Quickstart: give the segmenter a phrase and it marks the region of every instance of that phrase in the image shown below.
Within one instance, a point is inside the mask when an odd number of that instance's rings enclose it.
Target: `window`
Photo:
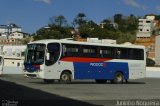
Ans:
[[[142,29],[139,29],[139,31],[142,31]]]
[[[101,47],[100,53],[100,57],[105,58],[111,58],[112,57],[111,54],[112,56],[111,49],[112,48],[107,47]]]
[[[45,47],[45,45],[43,44],[30,44],[28,45],[27,46],[27,55],[26,55],[24,63],[27,64],[43,64],[44,62]]]
[[[63,44],[63,54],[62,52],[63,56],[79,56],[80,49],[80,45],[70,44]]]
[[[124,59],[128,59],[128,49],[126,48],[116,48],[117,50],[116,54],[116,58]]]
[[[100,57],[103,58],[107,58],[120,59],[124,59],[139,60],[144,60],[144,53],[143,49],[136,49],[128,48],[114,47],[101,47],[100,53]]]
[[[151,21],[146,21],[146,23],[151,23]]]
[[[82,51],[84,57],[98,57],[99,53],[98,52],[98,47],[94,46],[86,46],[86,45],[81,48],[83,48]]]
[[[146,30],[149,32],[149,29]]]
[[[144,60],[144,53],[143,49],[129,49],[129,59],[138,60]]]
[[[47,53],[49,57],[49,59],[46,59],[46,64],[47,66],[52,65],[57,62],[58,58],[59,60],[60,49],[60,45],[57,43],[49,43],[47,46],[48,52]]]

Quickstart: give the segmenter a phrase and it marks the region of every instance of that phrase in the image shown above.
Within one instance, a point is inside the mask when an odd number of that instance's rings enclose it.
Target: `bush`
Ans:
[[[147,58],[146,61],[146,66],[154,66],[155,65],[155,61],[149,58]]]

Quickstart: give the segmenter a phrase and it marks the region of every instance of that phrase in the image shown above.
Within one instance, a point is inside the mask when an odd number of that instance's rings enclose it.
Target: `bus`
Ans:
[[[144,46],[134,45],[113,44],[95,43],[87,42],[83,42],[67,40],[52,40],[47,39],[45,40],[41,40],[32,42],[28,44],[27,43],[27,47],[24,62],[24,72],[25,76],[35,78],[40,78],[44,80],[44,82],[49,83],[54,82],[52,81],[57,80],[63,83],[69,83],[73,80],[80,80],[84,79],[89,80],[94,80],[98,83],[105,83],[106,81],[110,81],[117,84],[122,83],[129,80],[130,79],[136,79],[143,78],[145,77],[146,69],[146,55],[145,48]]]

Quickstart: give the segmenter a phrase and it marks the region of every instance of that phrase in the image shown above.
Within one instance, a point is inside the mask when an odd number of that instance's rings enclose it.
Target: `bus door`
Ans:
[[[58,73],[57,73],[59,68],[60,68],[58,60],[60,55],[60,44],[56,43],[49,43],[47,46],[47,50],[45,64],[47,67],[46,66],[44,70],[47,71],[45,73],[48,78],[54,78],[52,77],[56,78],[57,77],[58,79]],[[52,73],[54,74],[51,74]]]

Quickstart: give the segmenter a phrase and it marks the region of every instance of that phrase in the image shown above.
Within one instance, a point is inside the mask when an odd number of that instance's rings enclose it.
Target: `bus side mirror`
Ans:
[[[49,60],[50,59],[50,55],[51,54],[47,53],[46,58],[46,60]]]
[[[102,54],[102,50],[100,50],[100,54]]]

